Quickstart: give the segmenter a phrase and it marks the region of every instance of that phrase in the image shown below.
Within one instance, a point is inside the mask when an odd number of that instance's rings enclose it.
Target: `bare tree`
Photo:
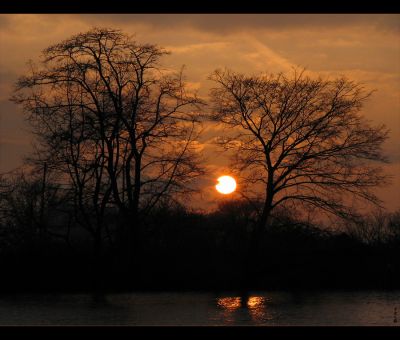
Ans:
[[[254,186],[262,193],[264,203],[259,219],[257,230],[262,230],[268,223],[271,211],[280,205],[289,203],[317,208],[323,211],[344,217],[354,216],[356,212],[350,204],[350,200],[359,199],[377,204],[380,202],[371,189],[384,183],[386,178],[378,164],[387,161],[382,152],[382,145],[389,133],[384,126],[372,126],[361,114],[362,106],[370,94],[359,84],[342,77],[334,80],[314,79],[295,69],[292,77],[283,74],[264,76],[248,76],[229,71],[216,70],[210,78],[218,84],[211,92],[214,108],[211,118],[230,127],[230,135],[219,139],[219,143],[226,149],[235,151],[232,164],[242,179],[243,185]]]
[[[7,237],[10,238],[15,237],[21,240],[35,240],[44,241],[50,237],[64,240],[69,246],[70,225],[68,218],[68,214],[63,207],[67,200],[66,193],[59,186],[52,183],[50,179],[37,172],[36,169],[18,169],[0,176],[0,219],[4,227],[9,230]],[[56,225],[55,221],[56,217],[61,218],[68,222],[60,228]]]
[[[99,247],[105,227],[103,221],[107,207],[116,208],[122,217],[124,226],[128,228],[128,239],[132,240],[139,224],[140,214],[149,212],[163,197],[170,195],[171,199],[194,190],[190,183],[202,173],[194,142],[197,137],[198,105],[202,104],[195,94],[188,93],[183,78],[182,71],[177,73],[164,72],[158,60],[168,52],[154,45],[138,43],[118,30],[95,28],[87,32],[76,35],[43,51],[43,58],[38,67],[32,64],[29,75],[19,78],[13,100],[24,107],[34,131],[38,135],[37,154],[40,161],[46,160],[49,170],[60,174],[59,178],[73,188],[77,219],[93,236],[96,241],[94,245]]]
[[[399,239],[399,211],[391,213],[378,208],[366,214],[357,220],[355,221],[348,221],[344,225],[346,232],[353,237],[367,244],[374,245],[381,245],[393,242]]]

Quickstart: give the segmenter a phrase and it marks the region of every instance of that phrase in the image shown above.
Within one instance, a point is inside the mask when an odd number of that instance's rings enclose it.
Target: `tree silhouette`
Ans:
[[[19,79],[12,100],[22,105],[37,136],[37,149],[35,161],[40,164],[45,161],[49,171],[59,174],[59,180],[73,191],[76,221],[93,235],[95,252],[101,252],[101,244],[105,228],[104,218],[107,208],[117,209],[121,220],[120,227],[126,230],[122,239],[127,240],[129,250],[136,241],[140,216],[149,212],[163,198],[175,199],[176,195],[190,193],[193,189],[190,184],[202,171],[194,142],[198,134],[196,109],[202,103],[195,95],[188,92],[181,72],[164,72],[159,63],[160,58],[168,53],[155,45],[137,43],[120,31],[112,29],[94,28],[88,32],[79,34],[44,50],[42,60],[38,66],[32,64],[29,74]]]
[[[291,203],[300,206],[315,207],[323,211],[348,218],[356,216],[356,212],[349,203],[349,199],[359,199],[377,204],[380,202],[371,189],[384,183],[386,178],[378,164],[387,161],[382,151],[382,145],[389,133],[384,126],[373,126],[361,115],[362,106],[370,94],[359,84],[344,78],[325,80],[320,77],[315,79],[295,70],[291,77],[283,74],[264,76],[248,76],[227,70],[217,70],[210,77],[217,85],[211,92],[214,108],[210,118],[231,128],[229,135],[219,138],[220,145],[228,150],[234,150],[232,165],[243,179],[244,184],[257,186],[263,194],[263,204],[257,229],[259,233],[268,223],[271,211],[279,205]]]
[[[48,179],[34,169],[17,169],[17,170],[0,176],[0,219],[3,225],[8,227],[7,238],[16,238],[20,240],[26,239],[43,241],[48,238],[56,238],[64,241],[69,245],[71,217],[63,207],[69,199],[68,192],[63,192],[62,188],[54,184]],[[62,220],[62,227],[55,228],[54,223],[55,219]]]

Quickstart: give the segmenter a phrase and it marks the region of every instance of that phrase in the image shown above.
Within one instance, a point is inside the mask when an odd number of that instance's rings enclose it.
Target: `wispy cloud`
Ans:
[[[0,14],[0,40],[2,44],[0,52],[0,137],[3,142],[0,152],[2,159],[16,163],[20,162],[22,153],[28,148],[30,140],[26,133],[26,126],[21,113],[8,99],[13,84],[19,75],[26,72],[26,62],[30,59],[37,61],[42,50],[48,46],[96,26],[106,26],[120,29],[134,36],[137,41],[156,44],[173,52],[163,60],[166,70],[179,69],[184,64],[187,83],[192,90],[197,90],[203,99],[207,99],[209,90],[214,84],[206,78],[217,68],[228,68],[249,74],[257,74],[261,72],[289,72],[293,66],[305,66],[310,74],[334,77],[342,75],[364,83],[367,89],[377,89],[364,109],[366,117],[376,123],[385,123],[391,130],[391,136],[386,146],[393,159],[397,160],[400,140],[400,15],[353,14],[345,15],[325,14],[296,15],[292,14],[212,15],[151,14],[73,15],[34,15],[28,14],[10,15]],[[221,127],[206,122],[204,133],[197,146],[208,158],[209,177],[204,180],[211,196],[213,191],[213,177],[220,171],[225,171],[228,161],[226,154],[221,154],[213,142],[215,137],[224,133]],[[396,185],[399,193],[400,176],[398,171]],[[7,166],[5,162],[1,162],[0,171]],[[9,153],[13,153],[13,157],[5,157]],[[385,196],[385,190],[380,194]]]

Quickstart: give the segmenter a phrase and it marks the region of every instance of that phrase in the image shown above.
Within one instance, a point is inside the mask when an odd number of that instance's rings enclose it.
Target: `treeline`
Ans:
[[[389,133],[384,125],[371,125],[360,112],[370,95],[362,85],[345,78],[329,79],[308,76],[303,70],[294,69],[291,74],[261,74],[252,76],[218,68],[209,77],[214,84],[208,97],[200,97],[193,86],[186,82],[183,68],[175,71],[163,65],[162,60],[169,52],[155,44],[141,43],[119,30],[110,28],[95,28],[50,46],[43,51],[37,63],[31,63],[28,71],[16,81],[11,100],[22,108],[34,137],[34,150],[19,171],[2,175],[0,183],[0,257],[2,274],[1,287],[12,289],[61,289],[218,288],[344,286],[398,286],[398,215],[377,215],[372,219],[364,219],[354,207],[363,205],[378,206],[380,202],[373,189],[388,182],[380,165],[389,160],[382,150]],[[214,212],[202,213],[191,211],[187,202],[191,195],[200,190],[198,181],[207,171],[200,136],[205,125],[211,122],[223,127],[212,140],[231,156],[229,168],[240,181],[240,194],[249,199],[242,201],[228,201]],[[335,216],[341,221],[333,233],[304,218],[312,210]]]
[[[141,223],[138,234],[139,240],[132,267],[127,266],[124,251],[124,241],[117,227],[117,213],[111,209],[106,212],[107,232],[101,240],[101,254],[95,254],[92,235],[74,220],[73,211],[60,188],[53,187],[47,182],[48,191],[43,195],[39,175],[36,181],[21,174],[11,180],[2,179],[0,239],[0,263],[2,275],[0,286],[3,291],[88,291],[94,288],[115,291],[139,289],[150,290],[214,289],[355,288],[400,288],[400,212],[392,214],[377,212],[358,221],[344,222],[333,230],[306,222],[285,210],[276,211],[270,225],[262,234],[256,250],[250,249],[252,230],[257,220],[258,202],[227,200],[211,213],[199,213],[191,211],[181,204],[162,202]],[[245,261],[249,251],[252,255],[250,263]]]

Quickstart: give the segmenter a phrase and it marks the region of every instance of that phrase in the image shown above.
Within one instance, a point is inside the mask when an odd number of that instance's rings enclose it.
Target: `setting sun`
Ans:
[[[217,179],[218,183],[215,187],[218,192],[224,194],[229,194],[235,191],[237,184],[236,186],[236,182],[234,178],[230,176],[222,176]]]

